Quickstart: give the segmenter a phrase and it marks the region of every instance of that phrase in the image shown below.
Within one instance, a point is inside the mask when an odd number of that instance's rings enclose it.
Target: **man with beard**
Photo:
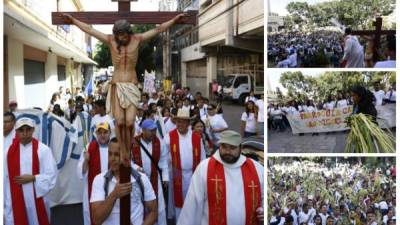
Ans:
[[[211,224],[228,225],[251,224],[263,224],[264,217],[263,207],[263,167],[258,163],[241,155],[241,138],[240,134],[234,131],[228,130],[221,133],[219,150],[211,157],[201,162],[193,175],[187,196],[180,217],[178,221],[178,225],[183,225],[187,224],[196,225],[206,225]]]
[[[140,44],[167,30],[181,18],[187,14],[181,14],[153,29],[143,33],[137,34],[133,34],[131,30],[131,24],[126,20],[117,20],[113,27],[113,35],[107,35],[96,30],[93,27],[74,18],[68,14],[64,14],[66,23],[74,24],[84,32],[96,38],[105,44],[110,48],[112,63],[114,67],[113,77],[108,88],[107,101],[107,113],[114,117],[117,125],[115,130],[116,136],[121,142],[121,157],[125,166],[129,167],[129,151],[134,128],[133,126],[136,116],[137,108],[141,95],[138,85],[138,81],[135,69],[138,58]]]

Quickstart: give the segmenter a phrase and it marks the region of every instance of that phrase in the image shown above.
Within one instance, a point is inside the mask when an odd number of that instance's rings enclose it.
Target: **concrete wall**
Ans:
[[[200,47],[201,49],[200,43],[195,43],[197,44],[192,45],[181,50],[181,61],[184,62],[196,60],[206,57],[206,55],[204,52],[200,52]]]
[[[17,100],[20,108],[25,106],[25,102],[24,83],[24,79],[23,56],[23,44],[15,39],[8,38],[8,80],[9,100]]]
[[[45,62],[45,83],[29,87],[24,84],[24,44],[16,39],[8,38],[7,54],[8,58],[8,83],[3,85],[8,87],[9,100],[17,100],[19,108],[23,109],[24,108],[36,106],[46,109],[54,92],[58,91],[59,86],[57,71],[57,63],[58,65],[57,55],[52,53],[48,53]],[[69,59],[66,66],[67,73],[66,78],[66,88],[81,87],[83,80],[81,73],[81,64],[74,62]]]
[[[229,32],[228,27],[233,26],[233,35],[239,35],[259,29],[264,26],[264,13],[263,0],[247,0],[237,6],[217,17],[217,15],[226,10],[230,5],[231,2],[233,6],[241,0],[223,0],[217,1],[205,8],[201,6],[207,1],[203,0],[200,3],[201,9],[199,15],[199,39],[201,46],[212,45],[219,43],[225,43],[226,36]],[[216,18],[209,22],[206,22],[215,17]],[[238,26],[238,32],[236,31]]]

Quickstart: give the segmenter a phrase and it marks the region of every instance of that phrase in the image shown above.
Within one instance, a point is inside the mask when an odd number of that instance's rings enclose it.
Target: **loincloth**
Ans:
[[[139,88],[134,84],[132,83],[116,83],[114,84],[108,85],[108,90],[106,104],[107,113],[109,113],[113,116],[112,110],[112,106],[111,101],[116,100],[114,96],[118,98],[119,104],[121,108],[126,109],[130,106],[133,105],[137,108],[141,95]]]

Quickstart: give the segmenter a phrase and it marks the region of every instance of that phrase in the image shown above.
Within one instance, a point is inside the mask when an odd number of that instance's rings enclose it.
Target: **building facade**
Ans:
[[[90,37],[74,26],[56,26],[51,24],[51,12],[58,11],[84,11],[79,0],[4,0],[4,74],[3,78],[4,88],[4,104],[5,110],[10,100],[16,100],[20,109],[36,107],[46,109],[49,104],[52,94],[59,90],[59,87],[74,89],[77,87],[82,87],[84,83],[84,78],[90,79],[92,67],[95,63],[89,56]]]
[[[181,82],[182,86],[186,86],[190,87],[192,92],[201,92],[205,97],[210,97],[210,85],[213,80],[217,80],[222,83],[226,75],[242,72],[244,67],[252,67],[257,64],[259,69],[263,67],[264,37],[264,23],[263,0],[178,0],[178,11],[198,10],[198,22],[195,26],[183,25],[177,26],[170,31],[171,45],[171,74],[173,81]]]

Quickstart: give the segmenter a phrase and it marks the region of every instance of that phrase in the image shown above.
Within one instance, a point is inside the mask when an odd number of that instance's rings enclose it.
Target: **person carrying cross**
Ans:
[[[68,14],[64,14],[64,22],[74,24],[84,32],[96,38],[100,41],[109,46],[111,54],[112,62],[114,69],[113,77],[108,88],[107,99],[107,113],[109,113],[115,118],[116,124],[115,132],[117,137],[121,142],[121,156],[122,162],[125,166],[129,167],[129,151],[134,131],[134,123],[136,116],[137,108],[141,94],[138,86],[138,81],[135,69],[138,58],[140,44],[148,40],[165,31],[177,22],[181,18],[187,15],[183,13],[153,29],[143,33],[135,34],[131,32],[131,24],[126,20],[117,20],[114,25],[112,35],[107,35],[95,29],[89,25],[80,21]]]

